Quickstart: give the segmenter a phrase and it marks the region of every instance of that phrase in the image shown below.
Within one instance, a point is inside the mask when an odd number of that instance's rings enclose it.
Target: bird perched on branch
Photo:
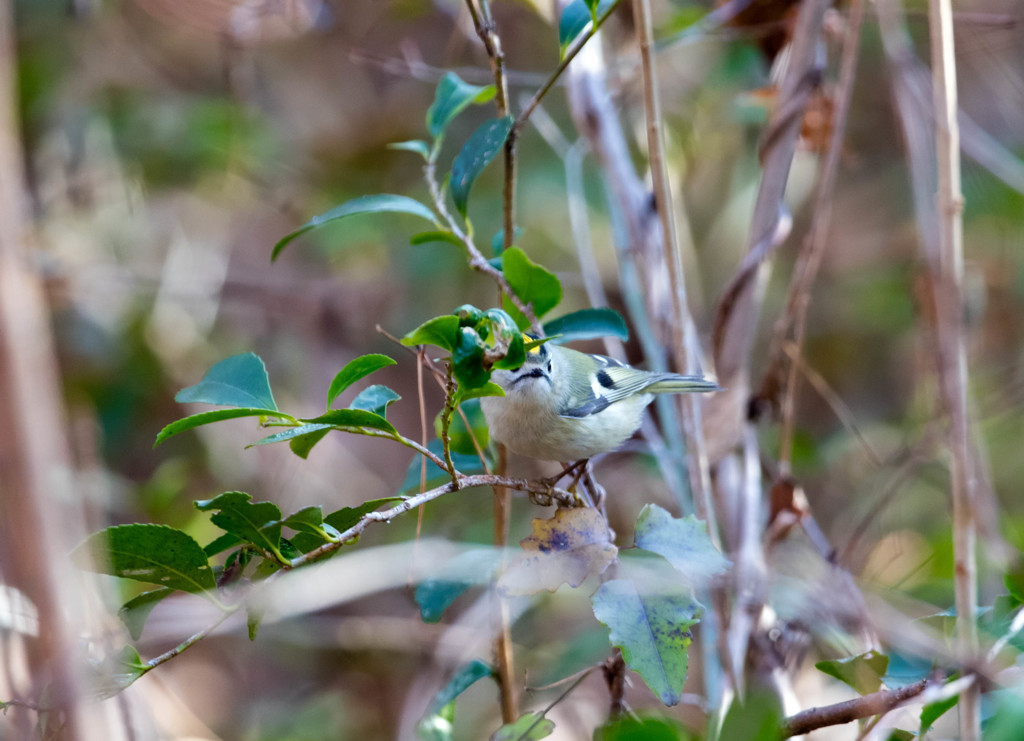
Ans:
[[[639,428],[644,410],[658,394],[716,391],[721,389],[716,383],[702,377],[638,370],[609,357],[584,353],[557,345],[543,344],[530,350],[524,363],[516,370],[493,370],[491,379],[505,390],[505,397],[483,397],[480,402],[492,437],[517,453],[540,460],[575,461],[616,449]]]

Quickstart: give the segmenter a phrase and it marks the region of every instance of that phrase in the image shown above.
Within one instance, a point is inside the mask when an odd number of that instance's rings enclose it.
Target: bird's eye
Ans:
[[[550,374],[551,373],[553,368],[552,361],[549,359],[547,363],[547,370]]]

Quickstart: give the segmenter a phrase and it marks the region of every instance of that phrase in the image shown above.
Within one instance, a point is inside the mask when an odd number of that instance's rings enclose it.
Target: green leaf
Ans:
[[[246,446],[248,448],[287,441],[292,445],[292,450],[302,458],[306,458],[312,447],[330,431],[335,427],[329,424],[303,424],[269,435]],[[296,450],[295,443],[300,440],[304,441],[303,454]]]
[[[920,731],[919,735],[922,739],[937,720],[949,710],[956,706],[961,696],[958,694],[944,700],[924,705],[921,711],[920,718]]]
[[[452,451],[468,455],[476,455],[476,448],[473,442],[474,438],[481,449],[486,448],[489,442],[489,431],[478,400],[471,400],[462,403],[460,407],[469,422],[469,429],[466,425],[461,414],[457,411],[453,414],[449,428],[449,438]],[[440,438],[441,432],[443,411],[435,417],[435,434]]]
[[[637,547],[661,555],[679,571],[689,586],[704,586],[714,577],[727,571],[730,563],[715,547],[708,536],[705,524],[692,516],[677,519],[659,505],[648,504],[643,509],[637,519],[635,530],[635,543]]]
[[[246,417],[270,417],[292,421],[296,421],[288,415],[268,409],[254,408],[233,408],[200,413],[180,419],[164,427],[158,434],[154,443],[154,448],[172,436],[184,431],[215,422],[231,419]]]
[[[230,533],[224,533],[207,545],[203,549],[207,557],[211,557],[240,544],[242,541],[236,536]]]
[[[333,526],[324,523],[322,511],[320,506],[309,506],[299,510],[288,517],[283,521],[284,525],[298,532],[311,534],[325,542],[338,542],[338,532]]]
[[[415,456],[410,463],[406,476],[399,488],[400,492],[407,492],[418,491],[420,486],[421,464],[424,459],[420,456]],[[452,462],[459,471],[467,475],[483,472],[483,467],[479,459],[475,454],[471,456],[452,452]],[[432,460],[426,459],[426,486],[430,488],[450,479],[449,474],[443,469],[438,467]],[[443,456],[442,444],[438,438],[428,441],[427,448],[436,455]]]
[[[291,241],[314,228],[352,216],[370,213],[398,213],[416,216],[436,224],[436,216],[429,208],[420,202],[406,196],[390,194],[379,194],[359,197],[348,201],[313,218],[297,229],[280,239],[275,245],[272,252],[272,260],[276,260],[280,253]]]
[[[458,397],[458,403],[464,403],[470,400],[484,397],[493,396],[504,397],[505,393],[504,389],[492,382],[488,382],[482,386],[472,389],[465,390],[464,392],[460,390]]]
[[[502,228],[493,236],[491,242],[492,254],[496,257],[500,257],[504,250],[504,231]],[[523,228],[517,226],[514,229],[513,241],[517,241],[524,232]]]
[[[501,150],[511,131],[514,120],[510,115],[502,118],[491,119],[485,122],[471,135],[455,158],[452,167],[450,183],[450,191],[459,214],[465,218],[469,193],[474,181]]]
[[[503,726],[490,737],[490,741],[535,741],[548,737],[554,730],[556,724],[539,713],[527,713],[512,723]]]
[[[196,541],[184,532],[167,526],[154,524],[127,524],[107,528],[91,535],[73,551],[72,557],[81,568],[191,593],[207,593],[217,587],[206,555]]]
[[[347,389],[351,384],[380,369],[397,364],[395,360],[383,354],[368,354],[356,358],[347,363],[336,375],[329,386],[327,408],[329,410],[337,397]]]
[[[564,58],[565,53],[580,34],[598,17],[604,14],[613,4],[614,0],[601,0],[597,2],[593,0],[573,0],[563,8],[559,24],[559,41],[560,57]]]
[[[249,494],[238,491],[229,491],[208,500],[198,500],[193,503],[197,510],[216,513],[211,516],[211,521],[220,528],[284,560],[279,548],[282,522],[280,509],[272,502],[252,502]]]
[[[340,533],[342,533],[358,523],[360,519],[367,514],[378,509],[383,505],[402,501],[405,497],[393,496],[369,500],[356,507],[345,507],[326,515],[323,522],[333,527]]]
[[[365,428],[381,430],[394,435],[398,431],[384,417],[362,409],[335,409],[317,417],[301,420],[302,422],[314,424],[327,424],[337,428]]]
[[[562,288],[559,279],[545,268],[535,263],[518,247],[512,247],[504,252],[502,259],[503,272],[514,292],[525,304],[531,304],[535,316],[539,318],[559,304],[562,298]],[[527,329],[528,323],[521,313],[506,298],[504,307],[515,320],[518,326]]]
[[[633,580],[617,579],[603,583],[592,598],[594,613],[598,620],[609,628],[611,644],[621,649],[627,667],[638,673],[650,689],[669,707],[679,702],[688,667],[687,649],[692,638],[689,628],[698,623],[699,604],[688,595],[668,585],[661,589],[646,588],[642,594]]]
[[[455,673],[450,681],[438,692],[427,711],[426,715],[433,715],[460,696],[467,689],[480,679],[494,675],[494,668],[482,660],[475,659],[460,667]]]
[[[400,395],[388,387],[381,385],[372,385],[361,391],[351,403],[349,408],[367,411],[385,417],[387,406],[396,401],[401,399]]]
[[[465,244],[449,230],[439,230],[419,233],[410,237],[410,244],[414,246],[433,243],[448,243],[460,248],[464,248]]]
[[[452,352],[453,373],[461,390],[468,390],[478,388],[488,383],[490,378],[490,372],[485,368],[483,363],[486,349],[484,344],[475,330],[469,327],[461,327],[459,332],[455,347]]]
[[[436,91],[434,100],[427,112],[426,119],[427,128],[432,137],[436,138],[442,135],[450,123],[460,112],[473,103],[485,103],[493,99],[496,93],[495,85],[477,86],[464,82],[455,72],[448,72],[441,80]]]
[[[175,398],[179,403],[203,403],[225,406],[245,408],[257,408],[278,411],[271,391],[265,365],[260,357],[251,352],[230,357],[217,363],[208,370],[199,383],[179,391]]]
[[[157,604],[175,591],[165,586],[157,589],[141,593],[124,604],[118,611],[118,616],[127,628],[133,640],[139,640],[147,618]]]
[[[387,146],[388,149],[404,151],[408,151],[420,154],[425,160],[429,158],[429,146],[424,140],[410,140],[408,141],[389,143]]]
[[[590,308],[577,311],[544,323],[544,333],[549,336],[559,335],[558,344],[562,343],[613,336],[623,341],[628,340],[629,332],[624,319],[617,311],[609,308]]]
[[[888,668],[889,657],[876,651],[869,651],[861,654],[843,659],[816,662],[815,666],[818,670],[839,680],[851,687],[862,695],[873,693],[879,690],[884,676]]]
[[[433,345],[449,351],[454,349],[457,339],[460,326],[459,317],[452,315],[444,315],[429,320],[402,338],[401,343],[406,346],[427,345]]]
[[[594,741],[687,741],[691,737],[686,732],[683,726],[674,720],[666,718],[637,718],[625,716],[609,722],[595,731]]]
[[[780,727],[784,716],[779,699],[767,690],[755,690],[742,699],[736,696],[730,705],[718,737],[718,741],[780,741]]]
[[[443,565],[438,572],[423,580],[418,586],[415,592],[415,600],[420,608],[421,619],[427,623],[437,623],[449,606],[463,593],[468,589],[491,581],[501,564],[502,557],[500,551],[493,549],[472,549],[459,554]]]
[[[453,730],[455,703],[452,702],[442,708],[437,713],[425,716],[417,725],[416,736],[419,741],[453,741]]]
[[[1009,569],[1004,575],[1004,583],[1007,590],[1017,605],[1024,604],[1024,569],[1017,565]]]
[[[313,447],[327,435],[333,427],[326,425],[309,425],[308,428],[314,428],[303,434],[296,436],[289,440],[289,446],[293,453],[304,460],[307,459]]]
[[[250,641],[255,641],[265,610],[263,606],[255,603],[247,603],[245,608],[246,610],[246,616],[247,634]]]
[[[104,700],[115,696],[128,687],[152,668],[142,660],[134,647],[129,645],[122,648],[117,657],[110,657],[98,666],[93,665],[90,680],[92,694],[95,699]]]

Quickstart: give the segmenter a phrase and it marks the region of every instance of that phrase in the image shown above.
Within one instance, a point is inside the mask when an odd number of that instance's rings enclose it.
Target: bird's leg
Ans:
[[[589,465],[589,458],[585,458],[577,461],[567,466],[564,473],[575,470],[572,484],[566,488],[587,506],[594,507],[594,502],[590,494],[590,490],[584,481],[584,486],[579,487],[581,480],[588,475]]]
[[[583,472],[583,482],[584,487],[590,494],[594,502],[594,506],[600,511],[603,516],[608,517],[605,509],[606,499],[606,490],[596,480],[592,474],[592,470],[588,464]]]
[[[550,487],[553,487],[566,476],[576,471],[579,466],[586,463],[586,459],[569,463],[562,463],[563,469],[557,474],[547,478],[541,479],[542,483]],[[573,481],[573,487],[579,479],[578,474]],[[568,489],[572,490],[571,485]]]

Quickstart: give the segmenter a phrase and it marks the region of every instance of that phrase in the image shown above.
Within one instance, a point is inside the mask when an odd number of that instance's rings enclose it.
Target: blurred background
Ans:
[[[418,226],[402,217],[352,219],[302,236],[271,266],[273,243],[311,217],[357,195],[392,192],[427,200],[419,156],[386,148],[389,143],[426,137],[424,117],[441,74],[451,68],[478,85],[492,81],[486,58],[461,2],[452,0],[13,0],[18,116],[34,238],[33,263],[44,280],[57,353],[77,500],[86,503],[85,532],[122,522],[160,522],[183,528],[205,543],[216,531],[191,502],[238,489],[290,511],[315,503],[328,511],[399,493],[412,455],[394,444],[355,436],[331,435],[303,462],[283,446],[242,449],[261,435],[248,420],[226,422],[177,436],[153,450],[159,429],[190,411],[172,399],[217,360],[251,349],[265,360],[280,409],[309,416],[321,408],[331,377],[351,358],[374,351],[400,361],[374,377],[405,397],[389,411],[398,429],[417,439],[419,425],[414,358],[377,330],[398,336],[459,304],[496,305],[496,290],[451,245],[408,245]],[[804,386],[798,407],[794,467],[819,525],[867,591],[946,609],[952,602],[948,477],[933,418],[936,382],[913,196],[894,92],[894,71],[873,6],[868,9],[823,267],[813,293],[805,359],[835,398]],[[136,730],[124,738],[283,740],[404,737],[461,656],[459,630],[474,635],[474,594],[461,598],[443,625],[424,625],[405,583],[413,546],[378,552],[376,566],[342,565],[309,588],[321,594],[264,625],[255,643],[234,623],[112,701]],[[974,125],[964,129],[964,189],[972,408],[993,494],[986,525],[995,570],[982,571],[982,605],[1002,592],[998,570],[1024,543],[1024,509],[1021,504],[1024,379],[1024,35],[1014,0],[974,0],[957,4],[956,37],[961,106]],[[771,101],[764,35],[756,25],[680,35],[713,8],[705,2],[656,2],[656,32],[671,173],[685,245],[691,305],[706,340],[717,298],[744,253],[759,174],[758,143]],[[564,148],[580,139],[560,85],[520,140],[519,246],[561,278],[567,295],[557,314],[587,306],[568,211]],[[525,605],[512,634],[530,687],[560,679],[608,656],[607,631],[591,617],[587,595],[564,589]],[[559,63],[553,5],[537,0],[492,5],[507,56],[514,109]],[[831,113],[826,99],[819,122],[807,122],[787,192],[796,227],[776,261],[755,358],[763,355],[802,238]],[[620,545],[630,543],[632,522],[645,502],[676,505],[640,443],[597,464]],[[602,38],[615,101],[639,166],[645,146],[637,60],[628,5],[611,20]],[[492,495],[479,489],[435,502],[422,513],[423,554],[443,553],[447,543],[491,542]],[[598,264],[613,306],[622,309],[614,247],[616,225],[597,166],[587,159],[583,193]],[[561,739],[588,738],[605,713],[606,689],[595,674],[553,713]],[[186,596],[158,607],[138,647],[144,659],[165,650],[204,624]],[[482,738],[499,725],[493,684],[479,683],[460,702],[455,738]],[[469,204],[483,246],[501,226],[500,167],[482,175]],[[927,4],[914,0],[899,15],[910,53],[928,61]],[[367,531],[359,551],[412,542],[416,517]],[[825,93],[833,88],[846,11],[841,4],[829,17]],[[450,129],[443,163],[494,108],[470,108]],[[545,511],[517,497],[511,539],[518,542]],[[114,617],[103,617],[99,652],[128,641]],[[789,591],[780,577],[780,602],[810,621],[801,589]],[[639,684],[628,692],[633,707],[655,707],[658,701]],[[110,583],[110,614],[134,590]],[[803,552],[798,548],[772,565],[784,576]],[[699,707],[665,711],[699,726]],[[534,474],[536,463],[512,458],[512,473]],[[435,414],[442,396],[428,384],[428,414]],[[0,717],[0,738],[16,738],[13,722]],[[778,432],[768,425],[761,445],[773,452]],[[540,691],[523,700],[542,707],[555,695]]]

